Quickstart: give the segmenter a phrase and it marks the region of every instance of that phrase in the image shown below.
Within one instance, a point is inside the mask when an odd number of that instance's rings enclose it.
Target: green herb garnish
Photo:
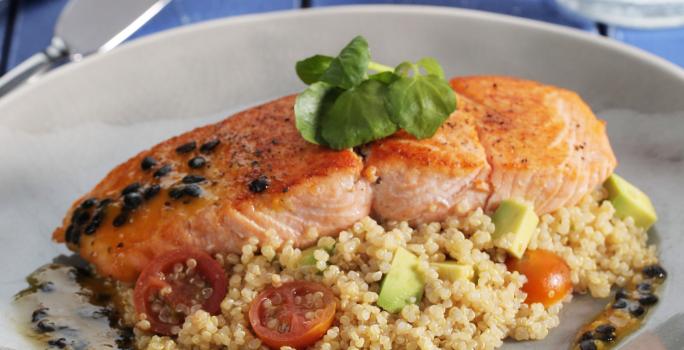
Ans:
[[[443,69],[436,60],[428,57],[415,62],[404,62],[393,68],[371,61],[368,43],[362,36],[357,36],[335,57],[315,55],[296,63],[296,73],[309,87],[298,95],[295,106],[296,126],[303,138],[310,142],[327,146],[337,150],[358,146],[391,135],[400,128],[419,139],[430,138],[456,108],[456,96],[445,79]]]

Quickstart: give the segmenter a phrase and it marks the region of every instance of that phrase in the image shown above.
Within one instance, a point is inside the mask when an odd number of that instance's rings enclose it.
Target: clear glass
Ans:
[[[684,0],[555,0],[561,5],[575,12],[603,23],[630,27],[655,28],[684,26]]]

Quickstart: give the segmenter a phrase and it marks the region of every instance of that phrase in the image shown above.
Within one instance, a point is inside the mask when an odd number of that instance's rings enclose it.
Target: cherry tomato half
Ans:
[[[521,259],[509,258],[506,262],[508,269],[512,271],[517,271],[527,277],[527,282],[523,285],[522,289],[527,295],[525,302],[529,304],[536,303],[541,303],[547,307],[563,299],[572,290],[572,286],[570,274],[570,269],[564,260],[559,256],[552,252],[545,250],[527,250]]]
[[[217,314],[220,310],[220,304],[227,292],[227,277],[221,265],[205,252],[193,249],[180,249],[162,255],[154,259],[142,272],[137,280],[134,292],[134,303],[138,314],[144,313],[151,326],[151,331],[165,335],[172,335],[174,326],[181,326],[186,316],[200,308],[212,314]]]
[[[260,293],[250,306],[249,319],[253,330],[263,343],[272,348],[279,348],[283,346],[288,346],[300,349],[313,344],[324,335],[333,322],[337,305],[334,295],[330,289],[318,283],[299,281],[286,283],[279,287],[271,287]]]

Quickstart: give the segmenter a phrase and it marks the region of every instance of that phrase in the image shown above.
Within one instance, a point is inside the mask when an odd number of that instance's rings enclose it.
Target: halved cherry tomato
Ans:
[[[527,282],[523,285],[522,289],[527,295],[525,302],[529,304],[536,303],[541,303],[547,307],[563,299],[572,290],[572,286],[570,274],[570,269],[564,260],[559,256],[547,250],[527,250],[521,259],[509,258],[506,262],[508,269],[512,271],[517,271],[527,277]]]
[[[283,346],[288,346],[300,349],[313,344],[324,335],[333,322],[337,304],[334,295],[330,289],[318,283],[302,281],[288,282],[279,287],[270,287],[259,294],[250,306],[249,319],[253,330],[263,343],[272,348],[279,348]]]
[[[159,334],[170,335],[174,334],[174,327],[180,326],[184,321],[186,316],[200,308],[212,314],[217,314],[220,310],[220,304],[227,292],[227,277],[221,265],[209,255],[203,251],[192,249],[181,249],[164,254],[153,260],[142,272],[138,278],[134,292],[134,301],[137,313],[144,314],[151,325],[151,331]]]

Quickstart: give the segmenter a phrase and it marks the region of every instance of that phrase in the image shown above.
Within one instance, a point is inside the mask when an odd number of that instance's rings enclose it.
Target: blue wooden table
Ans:
[[[658,30],[639,30],[624,28],[600,26],[590,20],[562,10],[551,0],[174,0],[128,40],[171,28],[216,18],[252,13],[294,9],[305,7],[314,7],[353,4],[392,3],[450,6],[482,10],[535,19],[567,26],[611,37],[654,53],[684,67],[684,28],[677,28]],[[61,10],[68,0],[0,0],[0,73],[12,68],[28,57],[47,46],[52,36],[52,29]]]

